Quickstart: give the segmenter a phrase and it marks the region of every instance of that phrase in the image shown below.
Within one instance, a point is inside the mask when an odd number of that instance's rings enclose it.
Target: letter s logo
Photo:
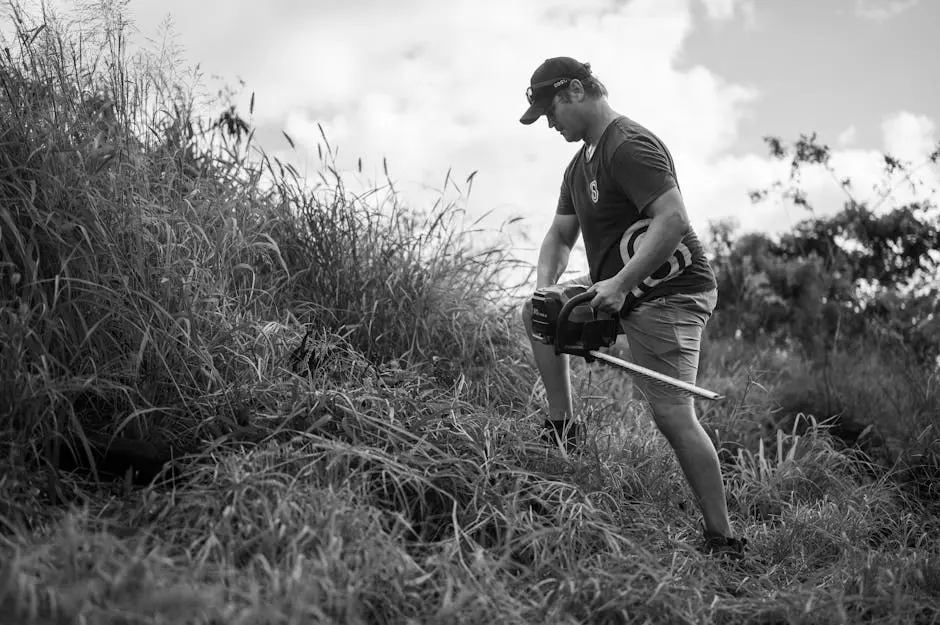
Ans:
[[[591,181],[589,186],[590,194],[591,199],[593,203],[597,204],[599,197],[599,193],[597,184],[596,179]]]

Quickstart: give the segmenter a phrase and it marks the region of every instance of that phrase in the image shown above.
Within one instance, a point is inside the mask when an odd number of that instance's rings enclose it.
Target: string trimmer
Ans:
[[[595,294],[587,292],[585,287],[577,285],[553,285],[536,290],[532,297],[532,338],[542,343],[553,345],[556,356],[563,353],[581,357],[590,363],[598,360],[657,384],[665,385],[684,395],[691,395],[710,400],[722,399],[721,395],[599,351],[602,347],[609,347],[615,343],[620,329],[619,319],[614,315],[591,308],[588,304]]]

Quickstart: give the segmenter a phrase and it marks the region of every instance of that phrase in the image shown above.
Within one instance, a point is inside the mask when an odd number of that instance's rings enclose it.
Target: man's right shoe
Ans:
[[[745,552],[747,540],[743,538],[738,538],[728,537],[718,533],[707,531],[703,531],[703,543],[701,551],[709,555],[732,560],[743,560],[745,556]]]
[[[541,430],[541,439],[547,446],[564,449],[568,454],[573,453],[579,449],[583,445],[585,438],[585,429],[583,424],[572,420],[552,420],[546,419]]]

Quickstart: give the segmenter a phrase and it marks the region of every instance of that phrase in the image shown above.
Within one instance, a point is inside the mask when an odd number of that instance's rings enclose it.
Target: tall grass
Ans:
[[[146,437],[197,431],[221,412],[229,412],[247,386],[263,382],[279,364],[272,358],[261,364],[250,355],[262,323],[281,323],[283,344],[272,346],[284,353],[304,324],[340,333],[374,365],[390,360],[437,363],[434,372],[456,380],[458,362],[465,377],[516,376],[516,367],[498,367],[513,350],[498,302],[504,255],[498,248],[470,249],[468,233],[454,230],[460,214],[452,204],[423,217],[398,205],[394,194],[377,189],[363,198],[345,191],[338,173],[330,193],[313,193],[293,168],[256,151],[237,125],[201,122],[193,117],[194,102],[164,87],[168,79],[149,64],[128,62],[122,31],[114,30],[93,58],[59,29],[32,27],[17,9],[19,55],[3,58],[3,209],[4,276],[0,286],[3,308],[5,404],[16,431],[103,429]],[[107,152],[107,160],[91,163],[93,150]],[[132,67],[151,68],[129,78]],[[102,24],[83,24],[93,32]]]
[[[157,57],[131,54],[118,5],[71,25],[47,15],[37,24],[13,4],[17,31],[0,63],[0,443],[0,622],[327,623],[767,623],[936,622],[940,617],[940,553],[925,505],[888,470],[840,447],[825,427],[808,418],[798,429],[773,430],[774,393],[785,377],[754,374],[783,357],[712,344],[703,361],[703,384],[730,395],[727,403],[700,407],[703,418],[722,448],[733,524],[754,547],[744,565],[723,564],[695,552],[698,512],[673,455],[620,374],[576,364],[573,379],[591,435],[582,455],[567,456],[538,445],[535,428],[542,400],[503,271],[508,268],[498,237],[486,244],[449,199],[425,209],[403,205],[391,179],[362,194],[349,191],[324,135],[319,187],[254,145],[251,124],[226,102],[209,102],[210,116]],[[56,469],[49,440],[86,451],[96,437],[137,438],[174,452],[172,480],[143,488]]]

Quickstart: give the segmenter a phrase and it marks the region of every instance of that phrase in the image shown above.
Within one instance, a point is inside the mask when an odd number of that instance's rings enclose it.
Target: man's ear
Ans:
[[[586,94],[583,84],[579,79],[573,79],[568,86],[568,91],[572,101],[579,102],[583,100]]]

